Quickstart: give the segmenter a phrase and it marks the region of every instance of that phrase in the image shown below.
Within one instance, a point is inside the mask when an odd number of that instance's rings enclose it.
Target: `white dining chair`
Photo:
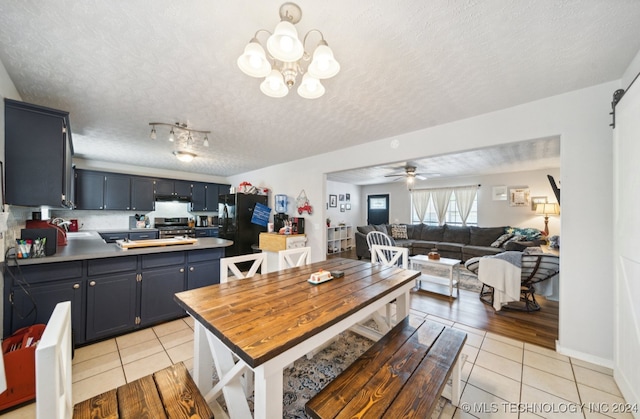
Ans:
[[[278,262],[279,264],[278,269],[281,270],[293,267],[297,267],[309,264],[311,260],[311,247],[300,247],[302,248],[297,248],[282,250],[278,252]]]
[[[373,245],[392,246],[396,246],[394,240],[388,235],[383,232],[379,231],[372,231],[367,233],[366,237],[367,245],[370,251]]]
[[[398,266],[408,270],[408,263],[409,259],[408,248],[395,246],[381,245],[375,244],[371,246],[371,262],[375,264],[378,263],[387,266]]]
[[[36,419],[67,419],[73,416],[72,390],[72,347],[71,324],[71,301],[57,303],[41,337],[35,352],[36,390]]]
[[[225,283],[231,280],[243,279],[253,277],[260,268],[261,273],[267,273],[267,253],[252,253],[244,255],[222,258],[220,260],[220,282]],[[251,266],[248,271],[242,272],[238,265],[249,262],[252,262]],[[229,270],[234,275],[229,278]]]

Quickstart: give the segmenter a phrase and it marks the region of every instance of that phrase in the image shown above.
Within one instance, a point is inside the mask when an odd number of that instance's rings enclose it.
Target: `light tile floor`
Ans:
[[[463,352],[468,356],[462,371],[463,391],[459,409],[447,403],[440,418],[516,418],[527,419],[575,417],[589,419],[613,417],[618,418],[633,418],[631,414],[612,414],[611,409],[625,402],[613,379],[611,370],[558,354],[554,351],[431,316],[426,317],[464,331],[469,334]],[[73,362],[73,403],[77,402],[154,372],[176,362],[183,361],[188,369],[192,370],[193,346],[193,319],[185,318],[77,349]],[[35,418],[35,405],[31,404],[1,415],[2,419]],[[424,313],[412,312],[423,317]]]

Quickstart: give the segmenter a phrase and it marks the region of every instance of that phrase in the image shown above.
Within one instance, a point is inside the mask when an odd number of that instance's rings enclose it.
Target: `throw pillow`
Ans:
[[[404,225],[395,224],[391,225],[391,234],[393,239],[408,239],[407,230],[407,226],[405,225]]]
[[[513,236],[513,235],[509,233],[506,233],[502,235],[492,243],[491,244],[490,246],[493,247],[497,248],[502,246],[505,242]]]

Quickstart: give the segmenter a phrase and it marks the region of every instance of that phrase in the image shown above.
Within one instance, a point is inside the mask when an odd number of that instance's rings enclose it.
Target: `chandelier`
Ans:
[[[333,77],[340,71],[340,65],[336,60],[322,33],[316,29],[309,30],[301,43],[294,25],[300,21],[302,14],[300,7],[294,3],[286,2],[280,8],[279,13],[281,20],[276,27],[273,33],[264,29],[259,29],[244,49],[244,53],[237,60],[238,65],[243,72],[250,76],[264,79],[260,86],[261,91],[268,96],[278,98],[286,96],[291,88],[295,85],[297,76],[302,73],[302,79],[297,89],[298,94],[304,98],[310,99],[319,98],[325,93],[325,89],[319,80]],[[313,33],[320,34],[320,39],[311,55],[305,49],[307,38]],[[264,48],[257,37],[262,31],[269,34],[266,44],[267,56]]]

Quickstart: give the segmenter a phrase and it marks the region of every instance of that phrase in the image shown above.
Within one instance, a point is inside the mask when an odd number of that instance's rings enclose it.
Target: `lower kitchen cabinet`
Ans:
[[[224,250],[216,249],[210,250],[199,250],[187,253],[187,290],[220,283],[220,258],[224,256]]]
[[[12,304],[8,304],[11,311],[10,331],[13,332],[21,328],[30,326],[34,324],[47,324],[55,306],[60,302],[71,301],[71,310],[72,330],[74,337],[74,342],[83,342],[85,338],[85,319],[83,315],[83,306],[84,282],[80,280],[66,280],[47,283],[37,284],[27,287],[13,286],[10,291]],[[5,332],[7,327],[5,323]]]
[[[86,341],[96,340],[123,333],[134,329],[136,325],[136,308],[137,296],[136,289],[138,275],[135,271],[119,274],[100,276],[88,279],[87,290]]]
[[[180,316],[185,315],[185,311],[178,306],[174,299],[174,294],[185,290],[185,270],[184,265],[151,270],[145,270],[142,275],[141,288],[140,325],[145,326],[172,319]]]
[[[79,261],[35,264],[18,268],[10,265],[4,275],[3,337],[8,337],[20,328],[37,323],[47,324],[56,304],[63,301],[72,301],[72,325],[75,344],[83,344],[119,335],[139,328],[182,317],[186,314],[174,301],[174,294],[189,289],[219,283],[220,273],[220,259],[224,254],[224,248],[214,248],[91,259]]]

